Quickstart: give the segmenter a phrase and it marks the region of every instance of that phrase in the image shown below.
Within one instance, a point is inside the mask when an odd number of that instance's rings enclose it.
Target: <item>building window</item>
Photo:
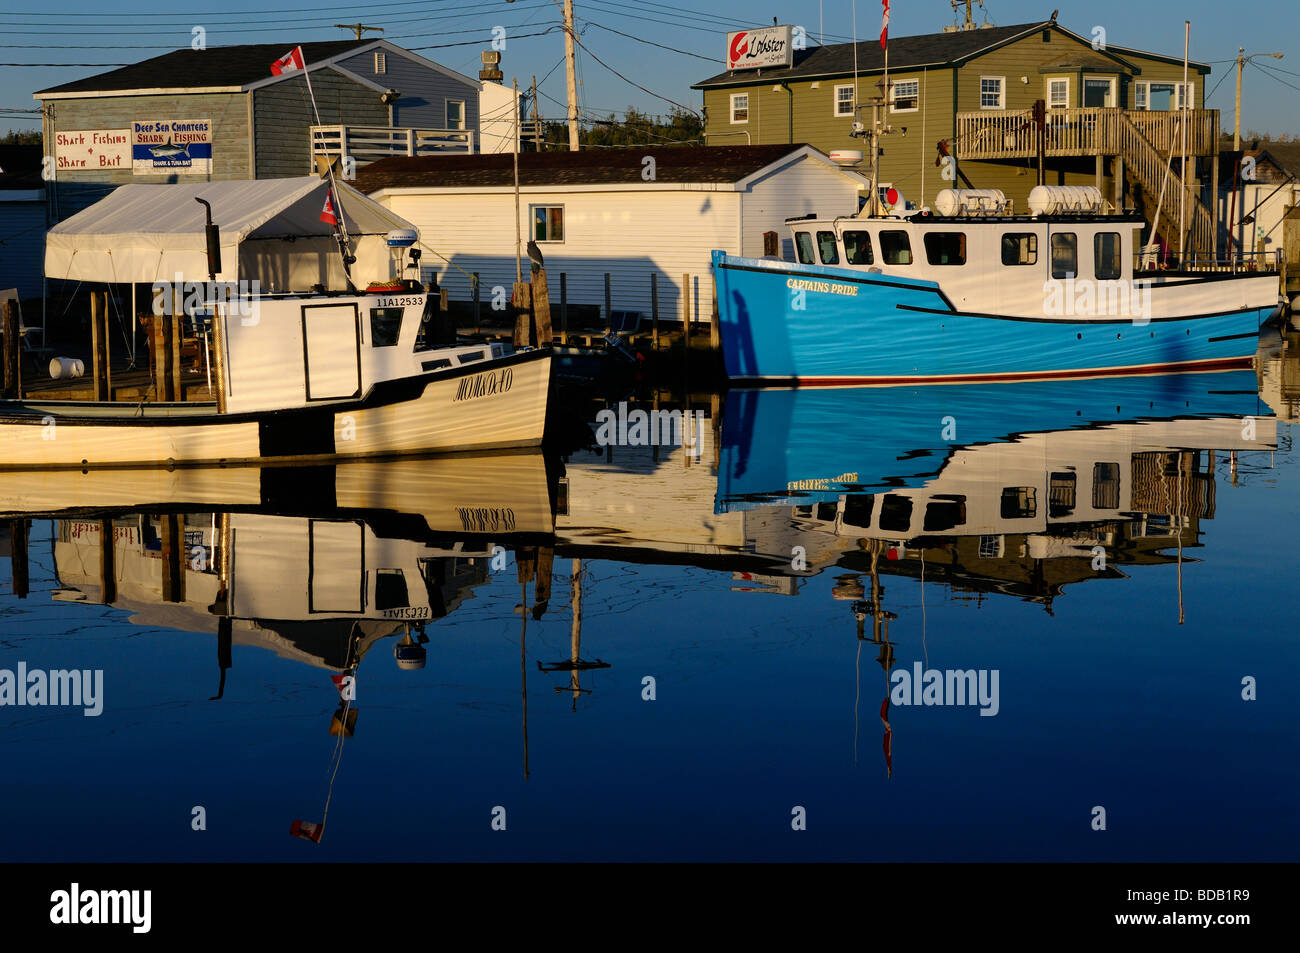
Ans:
[[[1003,265],[1032,265],[1037,263],[1037,236],[1033,233],[1007,233],[1002,236],[1001,243],[1001,257]]]
[[[446,129],[452,129],[461,130],[465,129],[465,101],[447,100],[445,106]]]
[[[834,231],[818,231],[817,236],[817,241],[822,264],[830,265],[838,264],[839,260],[836,238]]]
[[[901,80],[893,84],[891,90],[891,112],[904,112],[917,111],[919,107],[919,80]]]
[[[796,244],[799,264],[816,264],[813,244],[811,235],[807,232],[796,232]]]
[[[1048,107],[1053,109],[1066,108],[1070,107],[1069,94],[1069,78],[1055,78],[1048,80]]]
[[[912,261],[909,236],[906,231],[896,230],[886,230],[880,232],[879,237],[883,262],[889,265],[910,265]]]
[[[1120,469],[1118,463],[1103,463],[1099,462],[1094,464],[1093,473],[1093,509],[1115,509],[1119,508],[1120,488]]]
[[[1075,233],[1059,233],[1051,235],[1051,258],[1052,278],[1057,279],[1074,278],[1077,274],[1077,238]]]
[[[1077,492],[1077,481],[1076,474],[1072,472],[1052,472],[1049,477],[1049,517],[1058,519],[1071,515],[1076,508]]]
[[[1094,237],[1094,253],[1095,277],[1099,280],[1115,280],[1121,278],[1121,257],[1120,234],[1115,232],[1099,232]]]
[[[964,232],[926,232],[923,239],[927,256],[927,260],[930,265],[964,265],[966,261],[966,237]]]
[[[735,124],[748,123],[748,101],[749,97],[747,93],[741,93],[739,94],[732,94],[730,98],[730,109],[731,123]]]
[[[1193,84],[1187,84],[1185,92],[1181,83],[1165,82],[1135,82],[1134,87],[1134,108],[1140,110],[1163,111],[1172,111],[1183,107],[1183,101],[1187,98],[1189,108],[1195,108],[1195,90]]]
[[[1083,88],[1084,99],[1083,106],[1088,107],[1096,107],[1105,108],[1114,105],[1114,86],[1115,80],[1111,78],[1096,79],[1092,78],[1085,78]]]
[[[564,242],[564,206],[529,205],[532,239],[538,242]]]
[[[1005,109],[1005,77],[980,77],[980,109]]]
[[[839,85],[834,88],[835,98],[835,117],[850,117],[854,115],[855,98],[853,85]]]
[[[1003,556],[1004,544],[1004,537],[1000,535],[980,535],[979,550],[978,549],[979,558],[1000,558]]]
[[[386,53],[376,51],[373,55],[373,72],[377,75],[386,74]]]
[[[852,265],[874,265],[874,258],[870,235],[867,231],[850,230],[843,232],[842,236],[845,248],[846,263]]]
[[[1031,486],[1002,488],[1000,512],[1001,518],[1005,520],[1016,519],[1027,519],[1036,517],[1036,488]]]

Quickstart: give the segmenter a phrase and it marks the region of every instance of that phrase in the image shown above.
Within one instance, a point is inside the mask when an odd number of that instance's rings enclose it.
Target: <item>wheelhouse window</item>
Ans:
[[[1073,278],[1077,276],[1077,237],[1075,233],[1066,233],[1062,232],[1051,235],[1051,259],[1052,277],[1056,279]]]
[[[1095,277],[1099,280],[1114,280],[1121,278],[1121,249],[1119,232],[1099,232],[1094,237],[1094,253]]]
[[[404,308],[374,308],[370,310],[371,346],[376,348],[394,346],[398,343],[404,310]]]
[[[796,232],[796,244],[798,260],[802,264],[815,264],[816,262],[812,237],[809,232]]]
[[[1005,109],[1005,77],[980,77],[980,109]]]
[[[927,260],[930,265],[964,265],[966,261],[966,236],[964,232],[927,232],[923,239],[926,250]]]
[[[906,231],[896,230],[885,230],[880,232],[879,237],[883,263],[890,265],[909,265],[913,262],[909,236]]]
[[[1093,473],[1092,502],[1094,509],[1118,509],[1120,494],[1120,469],[1118,463],[1107,463],[1099,462],[1094,464]]]
[[[855,98],[853,85],[838,85],[834,87],[835,101],[835,117],[849,117],[854,116]]]
[[[730,98],[730,120],[732,124],[740,124],[748,122],[748,104],[749,95],[746,93],[732,94]]]
[[[1037,258],[1037,235],[1033,233],[1007,233],[1001,237],[1001,256],[1002,264],[1010,266],[1036,264]]]
[[[869,232],[857,230],[845,230],[842,235],[845,251],[846,263],[853,265],[869,265],[874,264],[874,255]]]
[[[947,531],[966,524],[966,497],[958,495],[937,497],[927,505],[923,520],[923,531],[937,533]]]
[[[817,236],[817,242],[822,264],[830,265],[838,264],[839,258],[835,232],[831,231],[818,231]]]
[[[466,128],[465,123],[465,101],[447,100],[445,106],[445,114],[446,124],[444,128],[458,130],[462,130]]]
[[[889,532],[906,532],[910,530],[913,507],[913,502],[911,498],[894,494],[888,494],[884,497],[881,509],[879,529]]]
[[[1036,488],[1031,486],[1007,487],[1002,489],[1000,513],[1002,519],[1026,519],[1036,517]]]
[[[1072,514],[1076,507],[1076,474],[1072,472],[1051,472],[1049,479],[1049,516],[1053,518],[1061,518]]]
[[[906,112],[917,111],[919,107],[919,80],[914,79],[910,80],[901,80],[891,85],[891,112]]]
[[[1047,104],[1049,108],[1057,109],[1069,107],[1069,90],[1070,82],[1068,78],[1054,78],[1048,80],[1048,89]]]
[[[532,237],[536,242],[564,242],[564,206],[529,205]]]

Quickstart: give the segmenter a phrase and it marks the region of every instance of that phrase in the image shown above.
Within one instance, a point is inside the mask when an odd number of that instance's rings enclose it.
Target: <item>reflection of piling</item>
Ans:
[[[16,399],[22,397],[21,371],[19,347],[19,321],[17,303],[13,301],[6,301],[3,305],[3,326],[0,331],[3,335],[3,364],[4,368],[3,395],[5,399]]]
[[[101,590],[101,600],[104,605],[111,605],[116,601],[117,595],[116,584],[114,527],[111,519],[100,520],[100,559],[99,563]]]
[[[11,559],[11,573],[14,595],[18,598],[26,598],[29,592],[28,533],[28,520],[11,520],[10,525]]]
[[[161,517],[161,545],[162,599],[166,602],[178,603],[184,601],[183,551],[184,547],[183,528],[181,524],[181,517],[174,513]]]

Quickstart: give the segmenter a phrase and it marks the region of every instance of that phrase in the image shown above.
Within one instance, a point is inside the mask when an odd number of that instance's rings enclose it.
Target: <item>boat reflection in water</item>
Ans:
[[[571,453],[565,460],[535,452],[342,463],[334,466],[43,473],[0,477],[0,514],[17,528],[38,517],[53,517],[56,601],[113,605],[137,625],[215,635],[219,672],[192,695],[219,700],[227,693],[235,646],[258,647],[330,674],[332,752],[326,809],[344,743],[356,729],[355,685],[367,656],[383,641],[404,671],[424,668],[429,630],[497,576],[487,615],[517,625],[524,778],[528,778],[528,677],[551,672],[562,708],[579,709],[604,661],[582,655],[582,636],[606,649],[633,624],[620,612],[629,602],[662,620],[664,646],[688,667],[702,644],[698,632],[673,642],[675,599],[730,600],[730,612],[772,593],[828,600],[821,606],[799,606],[812,638],[826,636],[825,618],[842,618],[846,640],[855,630],[858,661],[855,718],[865,698],[878,699],[885,773],[893,775],[894,728],[916,714],[891,709],[895,610],[920,617],[917,659],[924,650],[926,589],[937,583],[956,599],[978,601],[1006,596],[1053,610],[1069,587],[1142,575],[1144,566],[1176,565],[1180,622],[1183,567],[1206,542],[1224,483],[1279,448],[1277,408],[1293,398],[1294,351],[1284,339],[1253,371],[1024,384],[736,391],[714,401],[693,454],[680,447],[617,447]],[[528,653],[529,626],[548,612],[571,615],[570,649]],[[886,597],[889,576],[909,576],[909,607],[920,583],[920,613]],[[862,683],[862,653],[874,654],[883,674],[878,696]],[[319,843],[327,815],[295,822],[290,833]],[[492,678],[515,678],[513,646],[505,658],[487,654]],[[556,602],[569,602],[551,610],[553,568],[570,574]],[[643,565],[680,567],[670,585]],[[590,572],[594,560],[617,564],[614,573]],[[390,788],[403,784],[402,765],[394,762]],[[475,697],[466,716],[486,719]],[[718,652],[728,648],[726,632],[716,630]]]

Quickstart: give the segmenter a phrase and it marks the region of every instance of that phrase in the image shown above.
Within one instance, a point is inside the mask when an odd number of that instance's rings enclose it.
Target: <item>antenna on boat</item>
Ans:
[[[334,172],[334,164],[327,155],[325,164],[330,186],[330,198],[333,210],[335,237],[338,244],[348,289],[352,291],[356,290],[351,278],[350,266],[357,260],[350,252],[350,238],[347,232],[345,217],[337,182]],[[302,63],[302,69],[317,126],[321,125],[320,118],[310,79],[310,73],[304,59]]]

